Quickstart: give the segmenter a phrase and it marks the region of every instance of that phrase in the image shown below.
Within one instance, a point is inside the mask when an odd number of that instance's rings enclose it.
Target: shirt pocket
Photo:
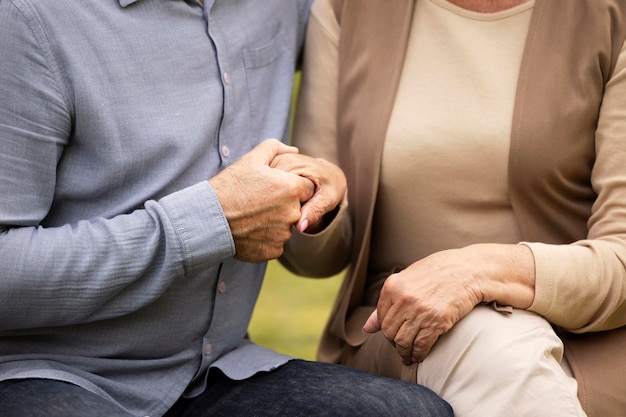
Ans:
[[[270,41],[259,47],[252,49],[244,49],[243,54],[244,64],[247,70],[252,70],[261,68],[271,64],[278,59],[281,54],[287,51],[287,47],[283,39],[282,32],[280,30]]]
[[[269,109],[282,109],[285,93],[290,94],[288,89],[285,89],[285,79],[291,82],[293,65],[291,60],[288,46],[283,34],[280,30],[269,40],[258,47],[243,49],[243,60],[245,68],[250,105],[251,125],[251,135],[259,139],[279,134],[272,125],[275,118],[266,118]],[[287,102],[290,100],[287,95]]]

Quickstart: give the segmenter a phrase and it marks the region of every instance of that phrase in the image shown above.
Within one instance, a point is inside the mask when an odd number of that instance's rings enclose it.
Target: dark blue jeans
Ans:
[[[450,406],[428,389],[419,385],[371,375],[342,366],[298,360],[294,360],[271,372],[260,373],[244,381],[232,381],[216,370],[210,376],[210,387],[198,397],[187,399],[182,397],[168,412],[165,417],[205,417],[226,416],[230,417],[263,416],[295,417],[300,416],[332,417],[352,416],[356,417],[405,416],[424,416],[441,417],[453,415]],[[133,417],[128,413],[95,394],[76,386],[62,382],[38,379],[12,381],[0,385],[0,416],[8,417]]]

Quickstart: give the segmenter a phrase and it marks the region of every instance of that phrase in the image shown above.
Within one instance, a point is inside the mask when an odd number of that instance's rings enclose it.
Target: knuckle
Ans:
[[[283,218],[284,224],[286,227],[288,230],[291,226],[293,224],[299,220],[301,216],[301,212],[299,208],[295,207],[290,210],[286,212]],[[290,232],[287,238],[287,240],[290,236]]]
[[[406,339],[400,337],[396,337],[395,339],[394,337],[394,342],[398,350],[406,351],[410,349],[412,346],[411,342],[410,344]]]
[[[275,248],[272,250],[268,252],[267,260],[276,259],[280,257],[283,253],[283,249],[281,245],[280,247]]]
[[[292,234],[290,230],[290,225],[287,229],[282,231],[278,233],[277,246],[278,246],[282,254],[282,248],[285,243],[290,239]]]
[[[394,293],[399,286],[399,282],[397,274],[391,274],[386,278],[384,282],[383,289]]]

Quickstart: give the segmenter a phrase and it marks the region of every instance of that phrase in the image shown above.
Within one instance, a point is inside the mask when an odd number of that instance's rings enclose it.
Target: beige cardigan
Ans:
[[[578,0],[574,1],[536,0],[519,77],[511,137],[509,169],[509,186],[512,205],[525,241],[546,243],[548,257],[564,262],[579,262],[560,249],[571,244],[593,251],[594,279],[581,279],[580,288],[599,296],[593,299],[593,315],[581,325],[568,308],[553,305],[540,296],[530,308],[562,327],[581,333],[613,329],[626,325],[626,142],[626,131],[603,130],[603,136],[595,137],[605,88],[613,81],[613,70],[626,35],[626,2],[619,0]],[[341,215],[330,229],[319,236],[296,236],[287,246],[283,262],[296,273],[315,276],[338,272],[344,266],[352,229],[354,236],[348,271],[320,346],[319,359],[338,362],[344,343],[358,347],[366,338],[360,329],[371,309],[362,305],[369,252],[369,243],[383,144],[400,76],[415,0],[362,0],[351,2],[335,0],[335,12],[340,25],[337,127],[336,143],[331,145],[323,140],[295,138],[296,143],[305,153],[328,156],[339,163],[348,177],[348,207],[352,224],[347,224]],[[579,383],[579,396],[589,416],[626,416],[626,396],[621,391],[626,385],[626,327],[619,330],[565,336],[566,354]],[[536,259],[538,269],[551,267],[551,259]],[[584,286],[589,282],[594,285],[594,292]]]

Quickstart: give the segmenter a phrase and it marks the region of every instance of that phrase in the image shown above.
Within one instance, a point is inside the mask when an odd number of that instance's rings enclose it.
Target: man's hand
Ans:
[[[235,244],[237,259],[250,262],[259,262],[277,258],[282,254],[284,244],[291,236],[290,227],[300,219],[301,204],[313,196],[315,185],[308,178],[271,168],[270,163],[279,155],[297,154],[297,149],[283,144],[275,139],[268,139],[259,145],[232,165],[224,170],[209,181],[216,193],[229,224]]]
[[[302,206],[300,219],[296,225],[297,230],[301,232],[307,231],[315,232],[322,228],[324,215],[335,209],[343,199],[346,191],[346,177],[339,167],[323,159],[292,153],[284,153],[276,157],[271,163],[272,167],[307,178],[315,184],[314,196]]]

